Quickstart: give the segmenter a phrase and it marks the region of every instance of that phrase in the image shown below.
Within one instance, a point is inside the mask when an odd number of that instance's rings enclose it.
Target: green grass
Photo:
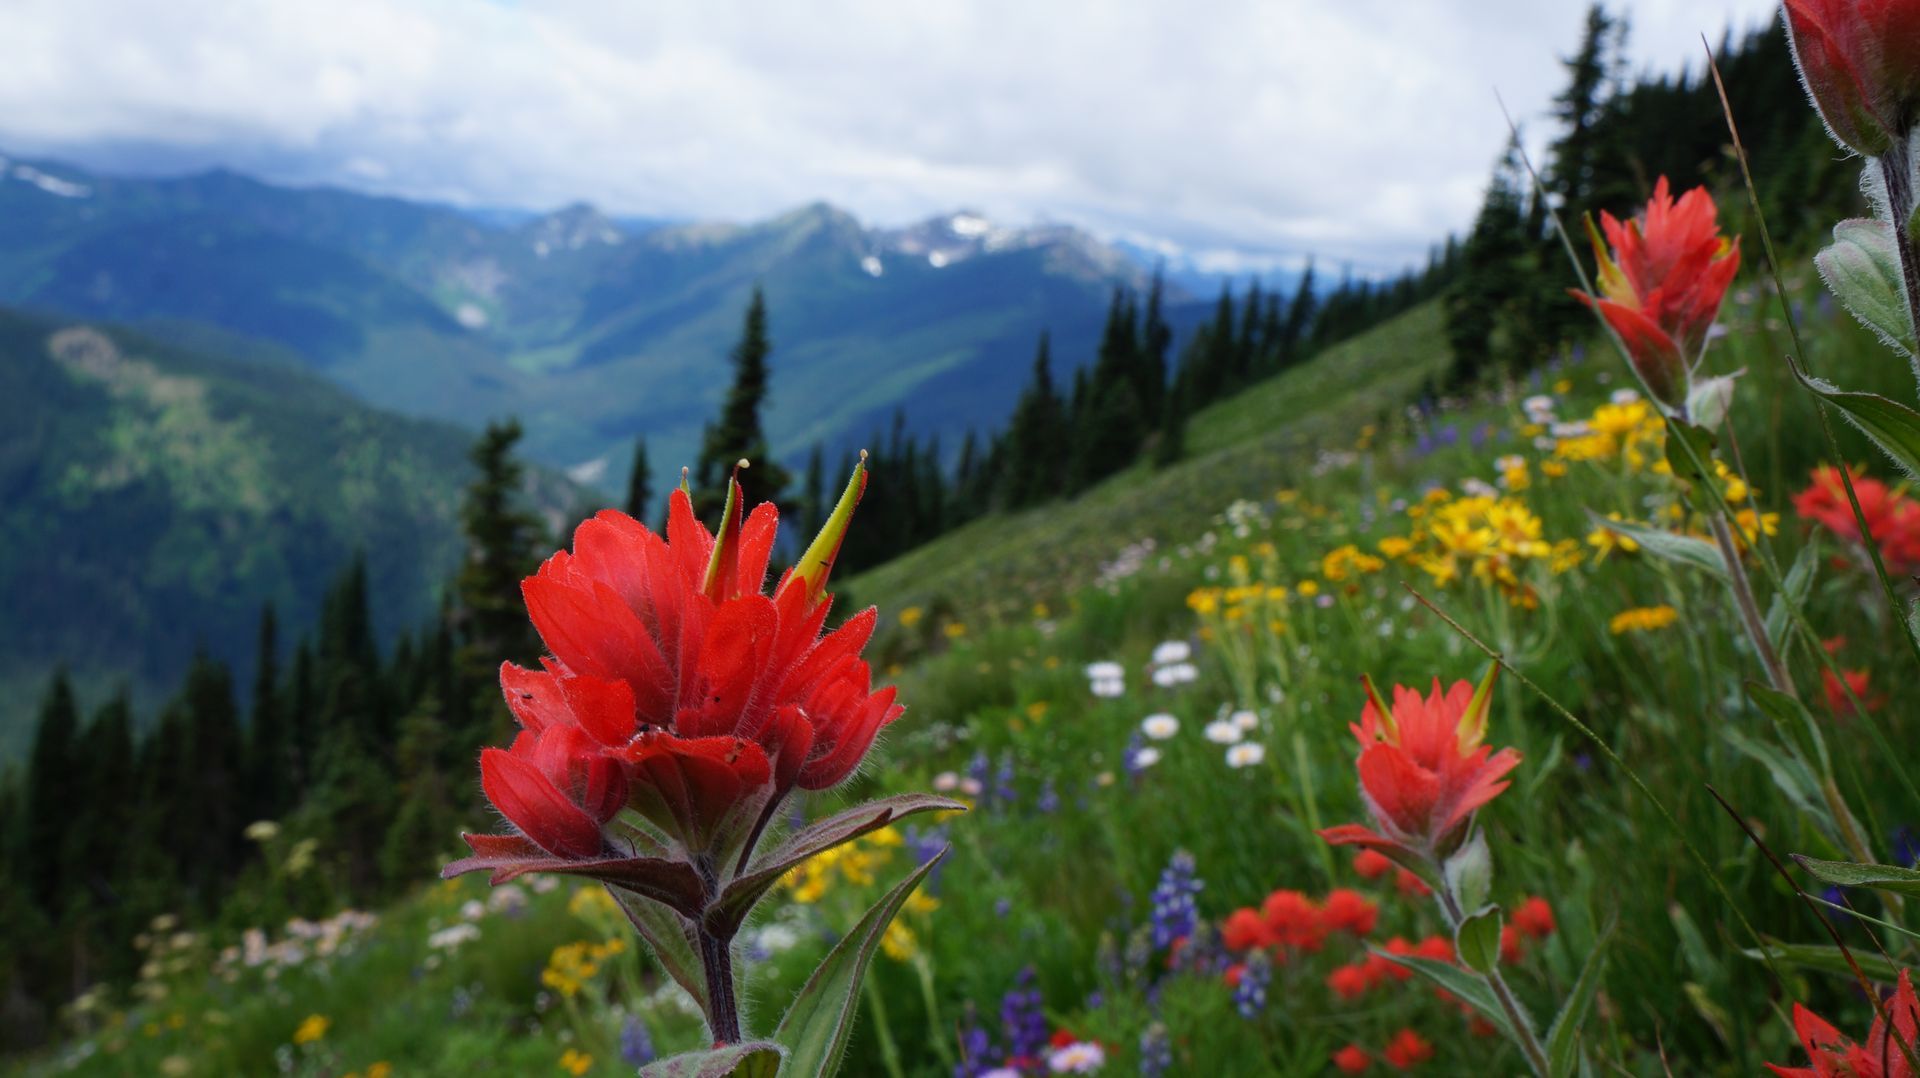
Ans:
[[[1423,382],[1442,373],[1448,363],[1439,304],[1430,302],[1192,416],[1188,426],[1186,458],[1167,469],[1138,464],[1069,502],[983,518],[843,584],[863,604],[873,602],[888,608],[964,609],[977,618],[1023,614],[1033,603],[1053,601],[1096,578],[1102,565],[1128,545],[1150,537],[1160,544],[1198,534],[1226,505],[1239,498],[1263,498],[1303,475],[1318,449],[1350,446],[1359,428],[1389,417],[1414,399]]]

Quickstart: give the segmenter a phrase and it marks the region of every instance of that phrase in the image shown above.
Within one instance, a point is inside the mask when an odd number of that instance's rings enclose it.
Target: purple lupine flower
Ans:
[[[1243,1019],[1252,1019],[1258,1016],[1264,1008],[1272,973],[1271,963],[1265,951],[1256,951],[1246,963],[1234,992],[1235,1007]]]
[[[1570,359],[1574,363],[1579,363],[1584,362],[1586,355],[1586,350],[1583,343],[1576,342],[1572,347]]]
[[[936,826],[929,827],[922,831],[918,826],[908,825],[903,834],[905,847],[914,858],[916,866],[924,865],[938,857],[947,844],[948,834],[944,827]],[[934,865],[922,885],[929,896],[937,895],[939,890],[939,880],[945,866],[944,860]]]
[[[1086,997],[1084,1008],[1090,1011],[1101,1009],[1105,1003],[1105,994],[1099,989],[1093,989]]]
[[[993,1049],[988,1032],[980,1025],[973,1004],[968,1002],[962,1022],[960,1037],[960,1060],[954,1067],[954,1078],[973,1078],[997,1066],[998,1058]]]
[[[1153,946],[1163,949],[1179,938],[1193,934],[1197,915],[1196,896],[1205,884],[1196,877],[1196,864],[1192,855],[1184,850],[1178,850],[1172,855],[1153,893],[1153,906],[1151,917]]]
[[[976,752],[969,762],[967,769],[967,776],[971,779],[984,791],[988,789],[987,782],[991,775],[991,761],[984,749]]]
[[[993,791],[995,799],[1005,804],[1011,804],[1018,798],[1013,784],[1015,772],[1011,751],[1002,754],[994,779]]]
[[[1014,987],[1004,995],[1001,1010],[1002,1025],[1007,1041],[1009,1058],[1038,1060],[1047,1047],[1049,1039],[1041,992],[1035,984],[1036,976],[1032,966],[1022,968],[1016,979]]]
[[[1840,908],[1832,911],[1835,915],[1852,918],[1853,914],[1848,911],[1850,907],[1843,889],[1837,885],[1826,888],[1821,896],[1824,901]]]
[[[619,1039],[620,1058],[625,1065],[632,1068],[642,1067],[656,1059],[656,1053],[647,1025],[636,1015],[629,1015],[622,1027]]]
[[[1044,782],[1035,806],[1041,814],[1051,815],[1060,809],[1060,800],[1053,781],[1049,779]]]
[[[1905,825],[1895,826],[1890,836],[1890,845],[1895,864],[1904,867],[1912,867],[1916,862],[1920,862],[1920,837],[1913,828]]]
[[[996,900],[994,908],[996,917],[1003,919],[1007,917],[1011,912],[1012,904],[1011,899],[1004,896]]]
[[[1171,1040],[1165,1025],[1155,1021],[1142,1033],[1139,1042],[1140,1074],[1145,1078],[1160,1078],[1172,1068],[1172,1049]]]

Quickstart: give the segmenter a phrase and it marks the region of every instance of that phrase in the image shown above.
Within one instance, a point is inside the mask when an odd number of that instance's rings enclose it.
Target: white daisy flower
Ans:
[[[1632,388],[1623,388],[1613,391],[1610,395],[1610,400],[1613,404],[1623,406],[1632,404],[1640,399],[1640,394]]]
[[[1084,671],[1087,678],[1092,681],[1123,678],[1125,671],[1120,663],[1112,661],[1099,661],[1087,665]]]
[[[1139,749],[1134,752],[1131,759],[1131,765],[1134,771],[1143,770],[1157,764],[1162,758],[1162,754],[1159,749],[1150,746]]]
[[[1264,746],[1256,742],[1245,742],[1233,745],[1227,750],[1226,759],[1228,766],[1237,769],[1260,764],[1264,759],[1265,752]]]
[[[1239,742],[1243,739],[1244,733],[1240,726],[1229,720],[1216,720],[1208,724],[1204,730],[1205,737],[1216,744],[1231,745]]]
[[[1191,646],[1186,640],[1170,640],[1161,643],[1155,647],[1152,653],[1152,662],[1161,665],[1185,662],[1191,658],[1192,650]]]
[[[1148,737],[1155,740],[1166,740],[1176,735],[1180,724],[1175,716],[1165,713],[1157,713],[1148,716],[1142,721],[1141,730]]]
[[[1090,1042],[1076,1042],[1051,1051],[1048,1057],[1049,1069],[1056,1074],[1089,1074],[1097,1071],[1107,1063],[1104,1051],[1098,1044]]]
[[[1156,668],[1151,677],[1156,685],[1165,688],[1170,688],[1195,681],[1198,676],[1197,667],[1190,662],[1179,662]]]
[[[1237,710],[1227,717],[1229,721],[1244,732],[1253,730],[1259,723],[1259,716],[1251,710]]]

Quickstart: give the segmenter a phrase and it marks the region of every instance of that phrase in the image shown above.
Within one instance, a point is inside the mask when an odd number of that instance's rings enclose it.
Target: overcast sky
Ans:
[[[221,163],[283,181],[320,182],[469,204],[545,208],[584,199],[616,214],[748,220],[823,198],[875,223],[894,224],[965,206],[1006,221],[1067,220],[1109,237],[1260,258],[1311,253],[1372,271],[1417,259],[1432,240],[1469,223],[1506,130],[1492,96],[1496,86],[1522,118],[1537,117],[1564,79],[1558,60],[1578,44],[1584,0],[1221,0],[1203,3],[1017,0],[870,0],[488,3],[477,0],[8,0],[0,14],[0,148],[134,171],[176,171]],[[1640,68],[1698,64],[1700,35],[1769,18],[1774,0],[1630,0],[1632,62]]]

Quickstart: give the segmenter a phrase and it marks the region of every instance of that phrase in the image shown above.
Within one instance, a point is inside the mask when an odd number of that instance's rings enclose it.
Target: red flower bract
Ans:
[[[1807,91],[1836,141],[1862,155],[1877,156],[1888,150],[1893,139],[1906,136],[1920,115],[1920,0],[1785,0],[1784,6],[1792,51]]]
[[[1589,218],[1588,228],[1598,263],[1598,297],[1575,292],[1575,296],[1596,309],[1620,337],[1637,372],[1653,397],[1674,410],[1686,404],[1693,367],[1699,362],[1707,336],[1740,261],[1738,243],[1718,234],[1714,201],[1704,188],[1696,188],[1673,200],[1665,177],[1661,177],[1642,213],[1625,223],[1602,211],[1598,232]]]
[[[777,530],[777,509],[764,503],[743,520],[735,483],[717,537],[695,519],[686,492],[673,493],[665,539],[619,511],[604,511],[577,528],[572,552],[556,552],[522,586],[530,616],[551,654],[537,670],[505,663],[499,677],[508,706],[523,729],[509,749],[486,748],[480,759],[487,797],[533,848],[513,846],[513,836],[468,836],[477,856],[449,867],[449,872],[492,867],[498,876],[568,861],[620,860],[602,827],[629,806],[692,856],[711,855],[750,840],[788,791],[832,787],[851,774],[884,726],[902,714],[891,687],[874,693],[861,651],[876,625],[871,608],[822,636],[831,600],[823,588],[841,537],[865,481],[864,468],[856,474],[827,528],[769,595],[761,592]]]
[[[1894,996],[1883,1005],[1891,1016],[1896,1038],[1888,1039],[1886,1018],[1876,1016],[1865,1047],[1846,1039],[1835,1027],[1797,1002],[1792,1015],[1796,1034],[1810,1059],[1811,1066],[1790,1068],[1767,1063],[1773,1074],[1795,1078],[1911,1078],[1915,1074],[1908,1060],[1908,1052],[1920,1050],[1915,1040],[1920,1024],[1920,1001],[1916,999],[1907,971],[1900,972]]]
[[[1848,474],[1872,539],[1879,548],[1887,571],[1893,576],[1906,576],[1920,570],[1920,504],[1897,488],[1850,470]],[[1861,531],[1845,492],[1840,471],[1831,465],[1813,469],[1809,486],[1793,495],[1794,511],[1804,519],[1815,522],[1856,548],[1862,544]]]
[[[1461,843],[1474,812],[1508,787],[1503,777],[1521,762],[1519,752],[1509,747],[1496,752],[1483,743],[1495,672],[1491,669],[1478,688],[1463,680],[1443,691],[1437,677],[1427,698],[1408,688],[1395,686],[1392,706],[1386,706],[1370,679],[1361,722],[1351,727],[1362,748],[1357,764],[1363,797],[1378,830],[1352,824],[1323,829],[1319,834],[1332,844],[1369,846],[1402,860],[1425,861],[1443,857]]]

